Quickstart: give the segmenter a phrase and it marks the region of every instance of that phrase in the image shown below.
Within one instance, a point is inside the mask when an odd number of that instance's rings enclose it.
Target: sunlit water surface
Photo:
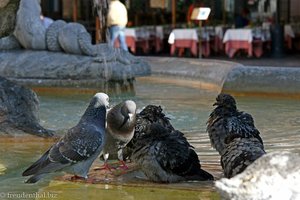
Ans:
[[[87,184],[57,181],[51,181],[50,176],[34,185],[24,184],[25,178],[21,176],[22,171],[38,158],[54,142],[51,140],[37,139],[33,137],[22,137],[18,138],[0,138],[0,199],[34,199],[36,194],[36,199],[126,199],[135,200],[158,199],[219,199],[211,183],[195,183],[161,184],[146,183],[140,184],[129,184],[120,178],[120,184]],[[217,179],[221,177],[221,168],[219,164],[219,157],[215,150],[211,148],[206,130],[206,121],[213,108],[212,105],[215,100],[216,93],[195,88],[156,83],[150,81],[138,80],[136,86],[136,95],[111,96],[111,104],[113,105],[125,99],[131,99],[135,101],[140,109],[149,104],[161,105],[175,128],[184,132],[190,142],[195,148],[201,161],[202,167],[212,173]],[[260,131],[265,144],[266,151],[285,150],[300,152],[300,117],[299,113],[300,101],[291,99],[243,97],[237,97],[238,108],[249,113],[254,117],[256,126]],[[40,115],[41,123],[44,127],[55,130],[68,129],[77,123],[87,106],[93,94],[61,94],[58,90],[57,94],[39,94],[40,102]]]

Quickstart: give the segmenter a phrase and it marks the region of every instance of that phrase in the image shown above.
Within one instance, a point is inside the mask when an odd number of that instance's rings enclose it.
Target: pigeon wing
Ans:
[[[212,117],[208,122],[207,131],[209,134],[210,141],[213,148],[214,148],[221,154],[225,147],[224,141],[228,133],[227,119],[223,117],[217,117],[212,120]]]
[[[103,142],[99,134],[104,134],[104,131],[93,125],[87,126],[76,126],[69,130],[67,134],[56,144],[52,147],[49,153],[49,157],[52,162],[59,162],[63,164],[72,163],[76,163],[87,159],[95,153],[96,153],[97,149],[101,146]]]
[[[265,154],[264,148],[263,146],[257,138],[234,138],[227,146],[226,144],[226,149],[221,157],[221,165],[224,171],[224,173],[225,177],[230,178],[235,175],[242,172],[248,166],[257,159],[261,156]]]
[[[181,132],[175,131],[171,134],[167,135],[164,140],[161,140],[161,144],[158,143],[160,148],[156,148],[156,157],[162,168],[166,171],[180,176],[184,176],[190,174],[193,170],[201,168],[198,157],[197,155]]]
[[[225,136],[228,137],[229,135],[229,138],[234,135],[243,138],[256,138],[261,142],[259,143],[263,144],[263,142],[260,136],[260,133],[256,128],[254,124],[254,121],[251,115],[247,113],[241,112],[240,111],[239,115],[228,118],[227,122],[228,134]],[[227,139],[226,143],[230,142],[227,137],[226,141]]]

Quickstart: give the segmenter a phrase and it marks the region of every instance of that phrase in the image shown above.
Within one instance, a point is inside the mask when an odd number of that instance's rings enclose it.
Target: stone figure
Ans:
[[[16,37],[19,42],[25,49],[44,50],[46,49],[45,32],[46,31],[44,26],[43,25],[41,19],[40,21],[41,8],[38,0],[21,0],[20,3],[16,18],[16,23],[13,35]]]
[[[32,79],[40,79],[35,81],[37,85],[43,79],[45,84],[48,80],[59,79],[68,82],[70,79],[75,80],[91,80],[101,82],[115,81],[124,83],[130,79],[131,83],[135,76],[142,76],[151,74],[149,65],[141,59],[135,57],[129,53],[120,49],[113,48],[106,43],[96,44],[92,44],[91,36],[87,31],[84,26],[78,23],[68,23],[62,20],[56,20],[46,29],[40,20],[41,8],[38,0],[10,0],[6,6],[2,2],[3,9],[9,9],[6,7],[13,3],[15,5],[19,4],[19,8],[15,15],[15,22],[14,30],[0,38],[0,51],[2,50],[0,57],[1,64],[0,69],[0,73],[4,76],[20,80],[28,79],[29,76]],[[50,78],[46,72],[52,72]],[[21,68],[27,67],[26,71]]]
[[[0,77],[0,134],[20,134],[27,133],[39,136],[46,137],[53,136],[54,132],[46,129],[42,127],[39,123],[38,111],[39,107],[39,101],[36,94],[30,89],[23,86],[17,84],[2,77]]]

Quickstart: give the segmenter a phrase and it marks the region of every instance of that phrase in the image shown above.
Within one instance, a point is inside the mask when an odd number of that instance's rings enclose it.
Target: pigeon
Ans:
[[[256,138],[244,138],[238,137],[231,140],[226,147],[221,157],[221,165],[223,169],[225,177],[230,178],[236,175],[245,170],[246,167],[248,166],[260,157],[266,153],[263,146],[260,141]]]
[[[217,106],[210,115],[207,124],[207,130],[212,146],[217,150],[221,157],[221,165],[223,169],[225,177],[230,178],[241,172],[250,164],[261,156],[265,154],[263,142],[259,132],[254,125],[254,121],[251,115],[247,113],[238,111],[236,105],[235,99],[230,94],[219,94],[214,105]]]
[[[221,199],[228,200],[240,200],[257,199],[255,200],[278,199],[293,200],[300,199],[300,154],[284,151],[276,152],[276,151],[264,155],[255,161],[250,165],[240,174],[230,179],[223,178],[215,182],[216,189],[221,194]]]
[[[77,177],[86,178],[90,167],[102,150],[105,138],[106,110],[109,105],[109,97],[104,93],[96,93],[91,100],[89,105],[85,112],[76,126],[68,130],[66,134],[60,138],[58,142],[53,145],[43,154],[41,158],[34,163],[22,173],[23,176],[28,176],[32,175],[25,183],[34,183],[38,181],[47,174],[58,171],[63,171],[74,174]]]
[[[212,175],[201,168],[200,162],[198,156],[191,145],[189,144],[187,140],[181,132],[177,130],[170,130],[157,123],[152,123],[147,129],[147,133],[141,136],[136,143],[136,148],[134,149],[132,159],[137,164],[148,179],[154,182],[167,183],[172,183],[182,181],[197,180],[199,181],[214,180]]]
[[[147,128],[153,123],[157,123],[161,125],[170,131],[175,130],[173,126],[171,125],[170,120],[168,117],[166,117],[161,106],[151,105],[147,105],[141,112],[137,114],[136,118],[136,122],[134,135],[132,139],[126,146],[124,149],[124,158],[130,159],[134,148],[135,148],[135,144],[139,139],[141,137],[147,132]]]
[[[136,106],[135,102],[131,100],[127,100],[115,106],[110,110],[108,111],[107,116],[107,129],[106,127],[107,135],[106,140],[103,149],[103,155],[106,167],[107,166],[107,162],[109,155],[113,155],[117,154],[118,160],[122,163],[124,167],[126,167],[123,156],[123,149],[126,145],[133,137],[135,129],[136,119]]]

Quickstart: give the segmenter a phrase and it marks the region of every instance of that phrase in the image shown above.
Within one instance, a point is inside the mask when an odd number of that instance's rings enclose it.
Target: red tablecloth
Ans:
[[[236,52],[239,50],[243,49],[247,51],[249,57],[253,57],[253,52],[256,57],[261,57],[263,53],[263,42],[260,40],[253,40],[252,43],[250,43],[246,41],[227,41],[225,44],[225,51],[227,55],[231,58],[233,58]]]
[[[235,40],[233,41],[227,41],[225,44],[225,53],[231,58],[233,58],[235,54],[238,50],[243,49],[247,50],[249,58],[250,57],[252,56],[252,49],[253,51],[252,47],[251,43],[250,43],[246,41],[239,41]]]
[[[185,48],[190,49],[191,54],[196,57],[198,56],[198,41],[192,40],[174,40],[176,41],[172,44],[171,45],[170,51],[170,55],[174,55],[177,48]],[[209,42],[205,41],[203,41],[202,44],[202,52],[201,52],[204,57],[208,57],[210,54],[210,49]],[[180,51],[179,56],[182,56],[182,51]]]

